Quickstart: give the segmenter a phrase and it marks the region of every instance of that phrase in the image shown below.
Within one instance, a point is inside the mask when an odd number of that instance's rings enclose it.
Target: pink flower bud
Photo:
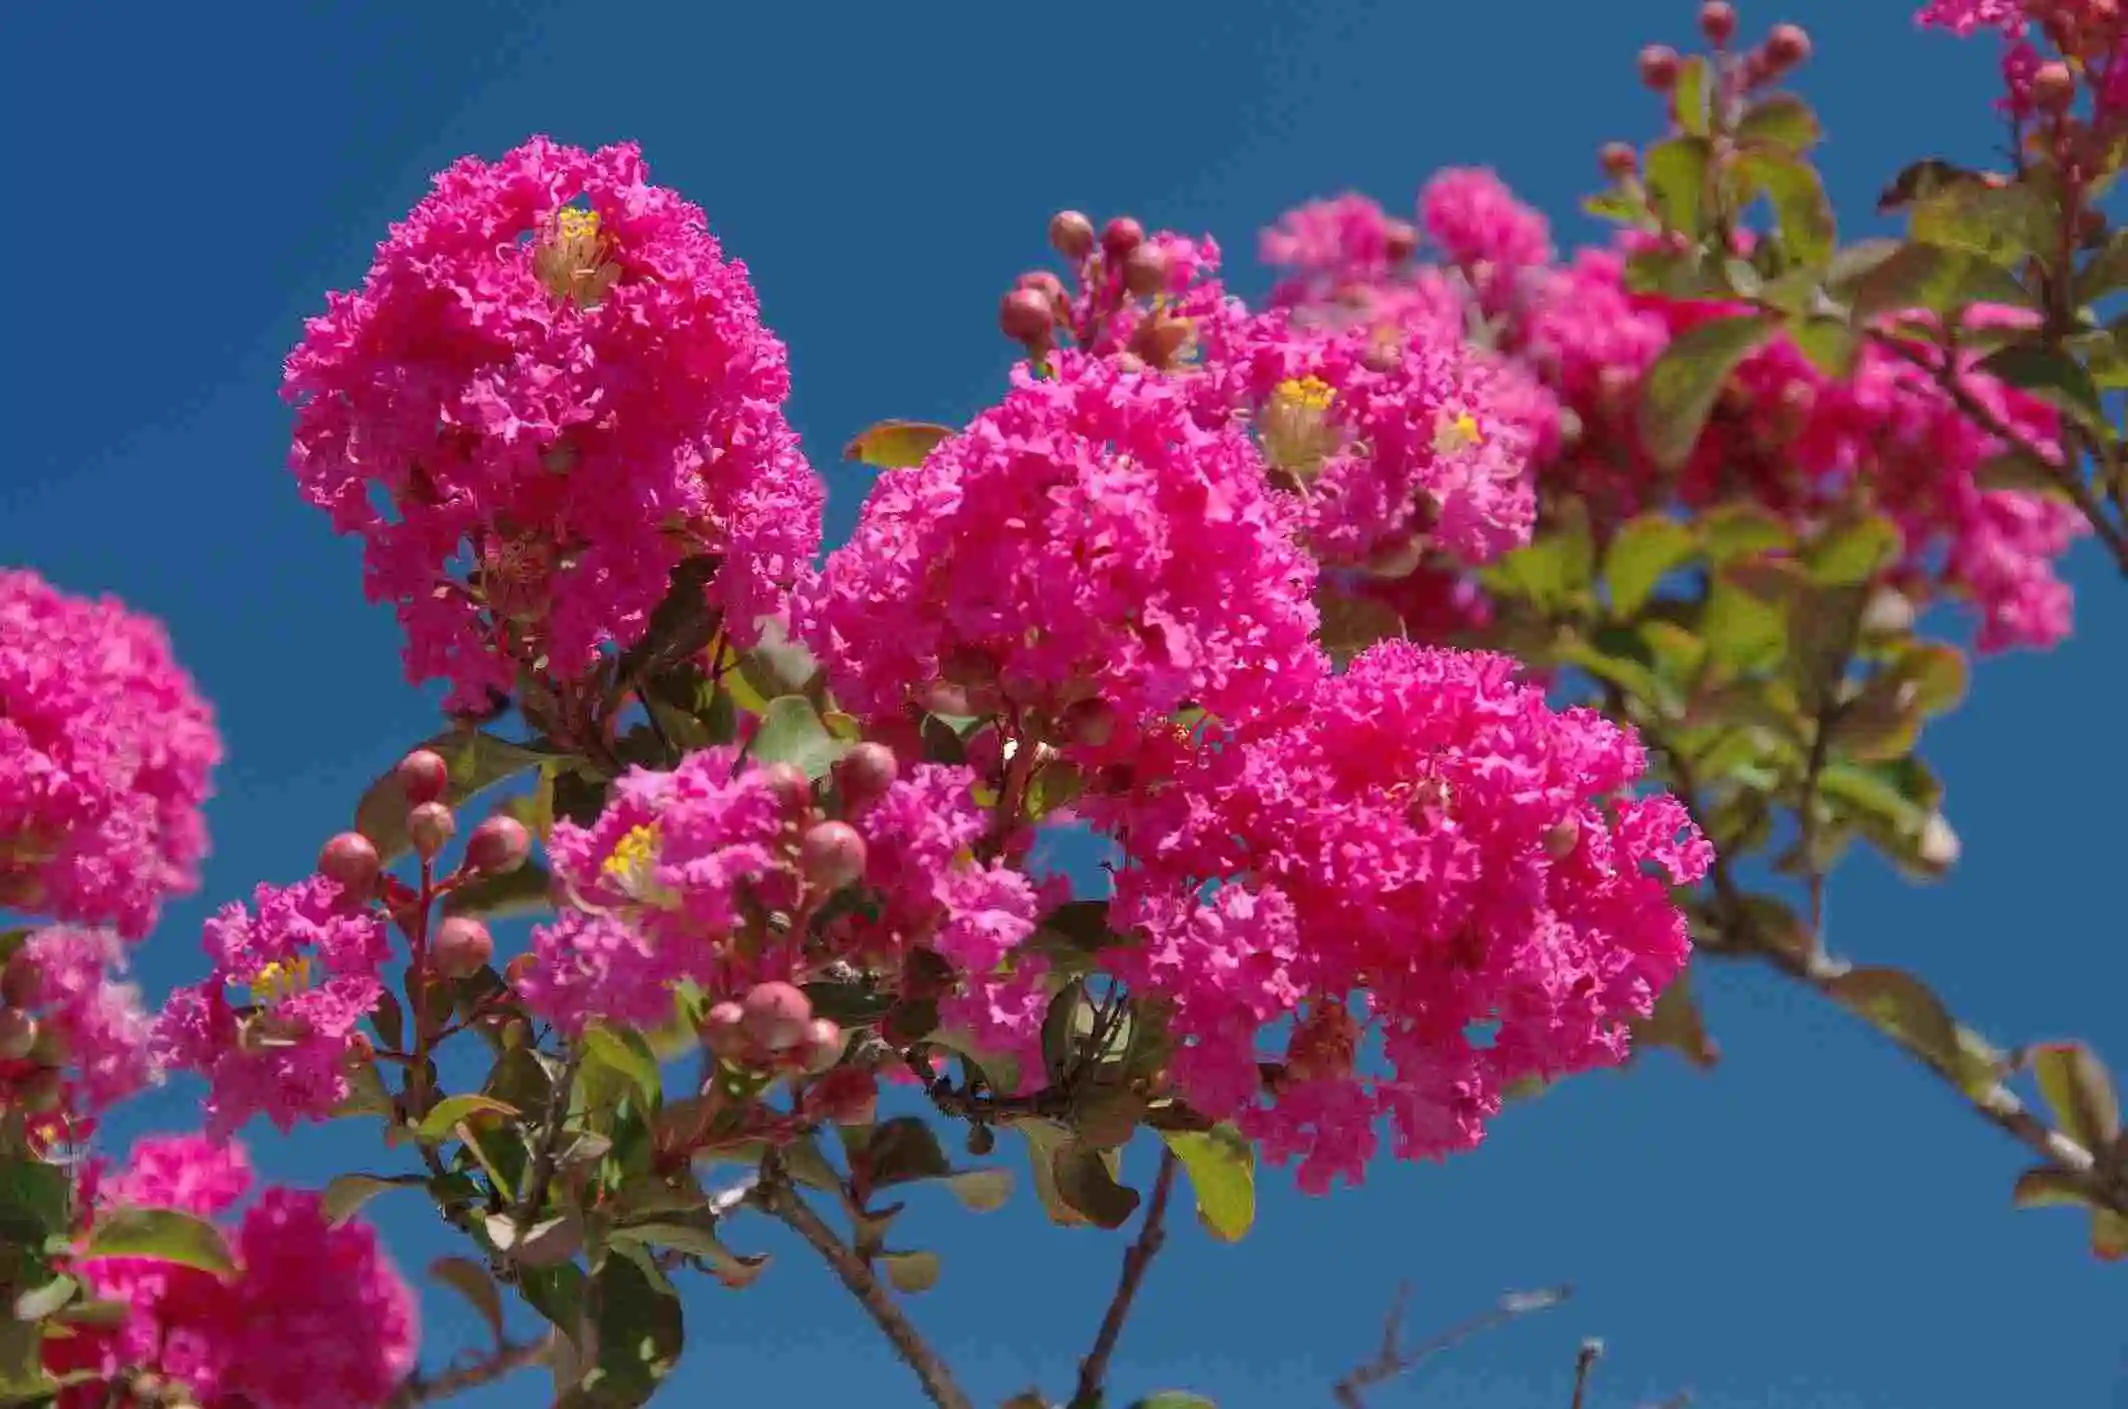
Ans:
[[[431,950],[436,969],[446,977],[454,979],[465,978],[479,971],[492,958],[494,947],[492,936],[484,923],[472,916],[456,915],[446,918],[438,928]]]
[[[813,885],[828,891],[837,890],[863,877],[866,861],[866,844],[863,837],[849,824],[839,821],[824,821],[808,829],[800,844],[800,864],[803,875]]]
[[[449,769],[446,760],[432,750],[421,749],[408,754],[395,768],[394,778],[411,806],[441,799],[447,791],[449,783]]]
[[[880,742],[866,741],[856,745],[835,765],[835,776],[845,807],[853,811],[863,808],[883,796],[897,779],[898,767],[893,751]]]
[[[1142,226],[1134,219],[1127,217],[1116,217],[1108,222],[1101,233],[1101,242],[1104,253],[1112,260],[1123,260],[1144,241],[1145,235]]]
[[[30,1016],[16,1009],[0,1009],[0,1060],[18,1061],[27,1057],[34,1048],[38,1034],[37,1024]]]
[[[2066,64],[2058,60],[2043,63],[2034,71],[2031,81],[2031,93],[2034,103],[2043,111],[2059,113],[2071,108],[2076,96],[2076,78]]]
[[[1795,24],[1778,24],[1770,31],[1764,47],[1767,62],[1773,71],[1780,72],[1796,67],[1808,59],[1812,51],[1812,44],[1807,31]]]
[[[1033,345],[1044,343],[1050,337],[1054,324],[1054,309],[1050,300],[1041,292],[1026,288],[1017,288],[1007,293],[1000,304],[999,325],[1006,336],[1022,344]]]
[[[317,865],[318,871],[341,886],[349,897],[366,898],[372,893],[381,868],[380,856],[373,843],[360,833],[349,831],[333,836],[321,850]]]
[[[765,765],[759,769],[760,778],[766,787],[779,798],[787,809],[795,809],[806,805],[811,799],[811,786],[803,770],[790,763],[778,762]]]
[[[770,981],[754,986],[741,1002],[743,1031],[755,1046],[770,1052],[782,1053],[804,1041],[812,1013],[810,1001],[800,989],[786,982]]]
[[[1417,250],[1419,239],[1418,231],[1411,223],[1400,220],[1391,220],[1386,223],[1384,234],[1386,255],[1392,262],[1401,262],[1410,258]]]
[[[1701,32],[1710,43],[1718,47],[1726,44],[1734,33],[1737,22],[1737,14],[1733,5],[1726,0],[1705,0],[1700,9],[1698,18]]]
[[[445,803],[431,801],[423,803],[413,809],[408,818],[409,835],[416,853],[425,861],[433,861],[456,832],[455,814]]]
[[[502,975],[506,983],[514,989],[523,984],[531,975],[537,967],[536,957],[528,952],[514,957],[503,968]]]
[[[1129,292],[1140,297],[1149,297],[1159,292],[1164,287],[1167,276],[1167,259],[1157,247],[1147,244],[1140,244],[1130,250],[1123,263],[1123,280]]]
[[[513,872],[524,864],[529,854],[531,839],[528,829],[514,817],[498,814],[484,819],[471,833],[466,847],[465,864],[471,870],[486,874],[499,875]]]
[[[1066,294],[1062,281],[1053,273],[1046,270],[1032,270],[1021,274],[1015,282],[1015,288],[1035,291],[1041,294],[1048,302],[1053,314],[1065,306]]]
[[[844,1051],[845,1037],[841,1027],[831,1020],[816,1017],[807,1024],[803,1038],[796,1050],[802,1069],[809,1074],[824,1073],[839,1061]]]
[[[742,1057],[748,1045],[744,1024],[745,1014],[740,1004],[727,1000],[716,1003],[707,1011],[699,1027],[699,1035],[704,1045],[714,1054],[723,1059],[737,1061]]]
[[[1569,816],[1546,831],[1543,842],[1547,855],[1556,860],[1563,860],[1572,855],[1579,843],[1581,828],[1578,819]]]
[[[1079,211],[1067,209],[1056,213],[1049,222],[1048,237],[1051,244],[1059,253],[1072,260],[1082,260],[1092,253],[1095,241],[1095,231],[1090,219]]]
[[[1659,92],[1667,92],[1675,85],[1679,71],[1680,59],[1676,51],[1666,45],[1649,45],[1640,52],[1638,63],[1640,79],[1647,88]]]
[[[1638,152],[1630,143],[1615,141],[1605,144],[1600,151],[1599,158],[1603,172],[1614,180],[1622,180],[1638,170]]]

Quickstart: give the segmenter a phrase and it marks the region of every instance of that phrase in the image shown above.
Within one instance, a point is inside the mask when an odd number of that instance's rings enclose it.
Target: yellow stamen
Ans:
[[[312,965],[308,956],[300,956],[286,962],[272,962],[263,967],[248,986],[255,1001],[262,1006],[272,1007],[311,987]]]
[[[1460,412],[1451,417],[1444,411],[1437,422],[1434,440],[1436,454],[1449,455],[1484,444],[1484,436],[1474,415],[1468,412]]]
[[[1280,382],[1258,418],[1258,427],[1267,459],[1274,467],[1305,483],[1318,473],[1324,461],[1338,448],[1341,436],[1327,418],[1336,394],[1331,386],[1313,375]]]
[[[601,868],[602,876],[624,894],[647,905],[663,907],[677,902],[677,895],[656,883],[655,874],[660,838],[659,830],[654,822],[636,825],[619,840]]]
[[[607,258],[613,242],[601,232],[598,213],[574,208],[565,208],[558,212],[550,229],[534,253],[534,271],[545,286],[558,297],[568,299],[587,309],[597,305],[619,276],[620,266]]]

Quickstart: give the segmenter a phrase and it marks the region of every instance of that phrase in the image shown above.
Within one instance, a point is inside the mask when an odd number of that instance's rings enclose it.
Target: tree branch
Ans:
[[[1492,1309],[1470,1318],[1410,1348],[1403,1347],[1401,1326],[1409,1295],[1409,1286],[1399,1288],[1386,1318],[1383,1342],[1375,1356],[1358,1366],[1333,1386],[1333,1396],[1342,1409],[1367,1409],[1361,1393],[1410,1372],[1424,1362],[1474,1336],[1499,1327],[1523,1316],[1555,1306],[1571,1297],[1572,1287],[1564,1286],[1504,1296]]]
[[[1147,1270],[1166,1240],[1165,1218],[1179,1162],[1171,1149],[1163,1145],[1161,1161],[1137,1238],[1125,1252],[1117,1288],[1101,1322],[1091,1349],[1081,1362],[1075,1392],[1068,1409],[1099,1409],[1108,1366]]]
[[[757,1205],[787,1225],[817,1251],[890,1342],[897,1355],[913,1370],[936,1409],[975,1409],[974,1403],[958,1384],[944,1361],[926,1342],[870,1268],[836,1234],[775,1168],[769,1165],[750,1196]]]
[[[416,1373],[403,1382],[388,1402],[388,1409],[408,1409],[442,1400],[488,1384],[538,1363],[553,1345],[555,1332],[533,1341],[502,1344],[490,1355],[478,1361],[431,1376]]]

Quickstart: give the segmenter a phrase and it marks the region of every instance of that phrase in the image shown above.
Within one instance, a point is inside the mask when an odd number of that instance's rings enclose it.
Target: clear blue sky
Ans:
[[[1437,165],[1491,163],[1576,239],[1600,139],[1644,136],[1656,113],[1631,77],[1637,46],[1690,33],[1689,3],[1452,5],[1440,0],[1242,0],[1058,9],[990,4],[398,4],[10,5],[0,24],[0,110],[13,137],[0,551],[77,590],[110,589],[161,615],[220,710],[229,745],[205,895],[173,910],[141,956],[151,993],[198,976],[197,925],[209,905],[303,873],[362,785],[434,720],[400,678],[394,623],[361,601],[355,551],[294,495],[278,362],[325,289],[357,282],[382,231],[458,153],[496,154],[538,130],[578,144],[639,138],[658,177],[704,204],[792,349],[795,418],[834,494],[832,538],[845,532],[863,485],[833,458],[850,433],[887,415],[960,420],[995,393],[1010,358],[992,323],[998,291],[1043,252],[1043,221],[1060,203],[1218,235],[1255,291],[1254,232],[1297,200],[1356,187],[1400,206]],[[1485,1150],[1446,1166],[1380,1168],[1364,1192],[1308,1201],[1272,1175],[1257,1232],[1235,1248],[1177,1237],[1123,1346],[1121,1390],[1188,1384],[1233,1409],[1323,1404],[1338,1368],[1370,1347],[1392,1286],[1410,1278],[1420,1327],[1451,1321],[1507,1288],[1573,1280],[1577,1301],[1467,1349],[1376,1405],[1564,1406],[1577,1339],[1608,1338],[1593,1405],[1618,1409],[1688,1386],[1707,1409],[2063,1409],[2128,1404],[2128,1270],[2093,1264],[2074,1215],[2008,1209],[2020,1152],[1846,1019],[1756,971],[1715,972],[1702,985],[1726,1064],[1709,1077],[1660,1059],[1626,1077],[1591,1076],[1503,1119]],[[2117,899],[2128,753],[2117,746],[2128,587],[2081,555],[2077,638],[2061,650],[1991,663],[1972,701],[1931,736],[1967,859],[1947,884],[1913,890],[1867,862],[1838,877],[1830,915],[1849,953],[1923,968],[1965,1017],[2008,1041],[2081,1034],[2128,1067],[2128,958]],[[1779,14],[1744,3],[1746,28],[1802,20],[1819,40],[1808,84],[1832,135],[1823,155],[1851,235],[1866,232],[1870,196],[1907,157],[1981,154],[1994,139],[1988,48],[1913,32],[1906,0],[1795,0]],[[1049,1229],[1025,1198],[981,1220],[927,1198],[907,1218],[947,1258],[944,1283],[913,1309],[988,1403],[1037,1379],[1060,1392],[1113,1281],[1119,1240]],[[673,1402],[916,1405],[914,1388],[804,1250],[791,1247],[752,1292],[692,1291],[690,1350]],[[367,1125],[253,1140],[267,1170],[297,1180],[392,1164]],[[411,1275],[445,1246],[416,1198],[373,1204]],[[198,1092],[182,1083],[132,1106],[113,1136],[190,1122]],[[468,1317],[436,1289],[426,1295],[433,1357],[468,1343]],[[463,1401],[475,1407],[544,1402],[531,1382]]]

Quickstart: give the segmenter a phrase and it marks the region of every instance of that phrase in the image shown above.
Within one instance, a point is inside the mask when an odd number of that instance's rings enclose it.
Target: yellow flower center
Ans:
[[[1336,450],[1341,437],[1327,416],[1336,396],[1333,387],[1315,376],[1283,380],[1276,388],[1257,421],[1266,457],[1274,467],[1305,483],[1318,473],[1325,459]]]
[[[265,965],[248,985],[251,995],[259,1005],[270,1008],[306,990],[311,986],[313,971],[311,960],[305,955],[285,962],[275,962]]]
[[[660,837],[659,831],[654,822],[636,825],[620,839],[601,867],[601,875],[618,890],[643,904],[661,907],[677,902],[677,895],[654,880]]]
[[[1484,436],[1474,415],[1468,412],[1461,412],[1451,416],[1443,411],[1437,422],[1434,439],[1435,453],[1443,455],[1454,454],[1484,444]]]
[[[608,259],[612,242],[601,231],[598,213],[571,207],[560,210],[534,253],[534,271],[544,285],[559,298],[569,299],[586,309],[597,306],[619,275],[620,267]]]

